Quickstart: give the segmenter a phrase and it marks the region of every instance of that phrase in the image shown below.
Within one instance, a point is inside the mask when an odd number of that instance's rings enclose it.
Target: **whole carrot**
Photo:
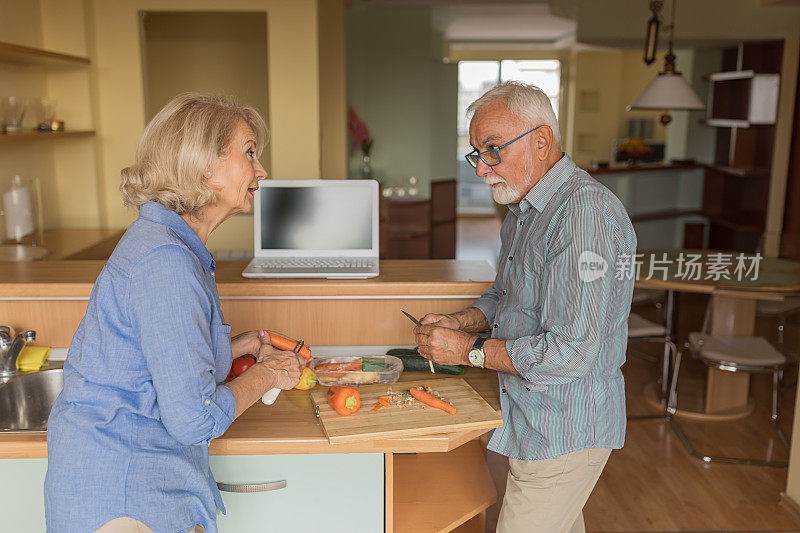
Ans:
[[[410,388],[409,393],[416,399],[427,405],[440,409],[450,414],[456,414],[456,408],[452,405],[440,399],[435,397],[419,388]]]
[[[270,344],[274,347],[280,350],[290,351],[294,351],[299,354],[307,360],[311,360],[311,353],[309,347],[303,344],[273,332],[266,332],[269,336]]]

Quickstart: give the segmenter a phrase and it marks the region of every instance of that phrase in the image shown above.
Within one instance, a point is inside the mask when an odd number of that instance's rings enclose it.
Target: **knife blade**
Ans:
[[[413,322],[417,325],[420,326],[422,325],[418,320],[404,310],[401,310],[401,312]]]
[[[401,310],[402,313],[407,317],[414,323],[419,326],[423,325],[414,317],[405,311]],[[431,371],[431,373],[435,373],[433,363],[429,358],[428,363],[429,361],[429,367]]]

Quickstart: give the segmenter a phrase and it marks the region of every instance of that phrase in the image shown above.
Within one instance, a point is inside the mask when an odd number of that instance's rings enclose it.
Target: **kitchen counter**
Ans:
[[[416,437],[372,440],[358,443],[333,445],[329,444],[311,406],[308,391],[283,391],[271,407],[257,402],[232,424],[226,433],[211,443],[210,455],[245,455],[341,453],[388,453],[447,452],[485,433],[485,430],[459,431]],[[0,434],[0,459],[19,458],[43,458],[47,456],[46,434],[31,432],[22,434]],[[495,372],[469,368],[462,377],[495,409],[500,410],[497,376]],[[431,381],[452,376],[441,374],[431,375],[420,373],[404,372],[399,381],[426,379]]]
[[[332,499],[338,509],[349,509],[353,487],[340,494],[335,491],[342,468],[362,476],[359,497],[377,499],[369,508],[372,522],[358,531],[379,531],[374,521],[383,522],[385,532],[449,531],[461,524],[481,525],[480,513],[498,498],[485,461],[485,451],[478,439],[486,430],[460,430],[418,437],[375,439],[359,443],[330,445],[313,412],[307,391],[284,391],[272,406],[255,403],[221,437],[211,442],[212,467],[219,480],[236,484],[269,481],[283,469],[291,487],[283,496],[225,494],[229,515],[220,519],[221,531],[250,530],[290,508],[287,516],[294,516],[307,507],[308,498]],[[400,311],[420,317],[427,313],[448,313],[464,309],[492,285],[495,273],[485,261],[421,260],[380,261],[381,276],[364,280],[289,279],[250,280],[240,276],[247,262],[218,262],[216,276],[225,321],[232,325],[232,334],[264,327],[304,341],[312,347],[351,347],[401,346],[414,344],[413,326]],[[37,344],[60,348],[68,347],[86,309],[93,285],[105,262],[87,261],[0,263],[0,324],[37,331]],[[5,460],[2,469],[26,483],[26,488],[9,487],[1,496],[16,510],[9,519],[21,531],[44,529],[42,487],[47,465],[46,433],[26,434],[0,434],[0,459]],[[496,373],[471,368],[462,376],[495,410],[500,408]],[[424,472],[442,488],[420,502],[418,497],[418,472]],[[432,381],[449,376],[404,372],[400,381],[424,378]],[[375,483],[383,484],[383,493],[375,492]]]

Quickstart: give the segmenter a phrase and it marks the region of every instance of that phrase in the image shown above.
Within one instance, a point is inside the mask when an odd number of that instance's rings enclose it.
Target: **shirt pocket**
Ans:
[[[515,269],[513,269],[509,278],[509,285],[513,286],[518,300],[516,307],[523,310],[532,317],[537,316],[541,308],[542,284],[545,263],[543,255],[534,250],[525,253]]]
[[[219,383],[223,381],[230,370],[232,361],[231,340],[230,336],[231,328],[230,324],[220,323],[211,325],[212,335],[212,345],[214,353],[215,368],[217,375],[217,382]]]

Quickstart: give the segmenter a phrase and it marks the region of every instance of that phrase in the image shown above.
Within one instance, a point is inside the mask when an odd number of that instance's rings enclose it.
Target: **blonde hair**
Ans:
[[[179,214],[194,214],[207,205],[213,205],[216,201],[216,195],[206,181],[204,173],[209,170],[215,157],[223,156],[232,139],[238,124],[242,121],[252,129],[256,140],[256,150],[259,157],[268,139],[268,129],[263,119],[254,108],[237,104],[231,97],[194,93],[184,93],[174,98],[161,109],[145,128],[137,145],[134,164],[122,170],[120,189],[126,206],[137,207],[149,201],[154,201]]]
[[[467,114],[475,113],[487,105],[497,101],[504,101],[509,111],[527,123],[529,127],[535,127],[541,125],[546,125],[552,130],[554,139],[559,146],[561,142],[560,128],[549,98],[541,89],[535,86],[516,81],[509,81],[498,84],[484,94],[470,105],[467,110]]]

